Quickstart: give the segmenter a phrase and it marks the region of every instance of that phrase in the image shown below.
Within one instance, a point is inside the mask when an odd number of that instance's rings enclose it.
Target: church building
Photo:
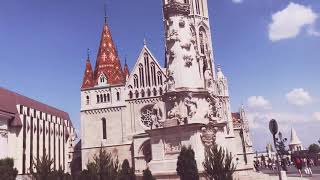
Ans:
[[[190,146],[194,149],[199,171],[202,176],[204,170],[202,164],[205,157],[205,149],[215,143],[225,148],[234,155],[234,162],[237,167],[237,178],[244,177],[253,174],[253,152],[248,122],[244,108],[240,108],[239,112],[235,113],[231,112],[227,77],[223,74],[221,66],[215,66],[214,52],[212,43],[207,0],[163,0],[163,16],[165,36],[165,51],[164,58],[165,66],[162,67],[149,49],[145,42],[133,67],[130,71],[127,64],[122,65],[112,35],[108,22],[104,22],[96,61],[94,67],[89,57],[86,62],[85,71],[81,88],[81,141],[82,169],[86,168],[87,163],[91,160],[101,147],[119,158],[120,162],[127,158],[135,170],[136,176],[141,176],[144,169],[148,167],[158,179],[179,179],[176,173],[177,158],[182,146]]]

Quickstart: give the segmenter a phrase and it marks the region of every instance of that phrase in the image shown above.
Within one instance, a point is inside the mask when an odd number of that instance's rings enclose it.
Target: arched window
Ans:
[[[195,0],[196,6],[196,13],[199,14],[200,14],[200,7],[199,0]]]
[[[140,84],[141,87],[145,87],[144,80],[144,76],[143,65],[141,64],[139,64],[139,70]]]
[[[107,97],[107,101],[110,102],[110,94],[108,92]]]
[[[154,87],[153,89],[153,95],[156,96],[157,96],[157,91]]]
[[[90,103],[90,99],[88,95],[86,97],[86,104],[89,105]]]
[[[157,74],[158,78],[158,83],[159,85],[163,85],[162,78],[162,74],[159,70]]]
[[[103,139],[107,139],[107,133],[106,120],[105,118],[102,118],[102,131]]]
[[[100,103],[100,97],[101,96],[97,95],[97,103]]]
[[[118,92],[116,93],[117,99],[117,101],[120,101],[120,93]]]
[[[200,52],[201,54],[205,54],[206,51],[208,51],[208,41],[205,29],[202,27],[200,27],[199,30],[199,36],[200,48]]]
[[[132,99],[133,98],[133,94],[132,91],[129,91],[129,98]]]
[[[163,90],[160,86],[159,90],[159,94],[162,95],[163,95]]]
[[[145,96],[145,92],[142,88],[141,93],[141,97],[144,98]]]
[[[147,96],[150,97],[151,95],[151,90],[149,89],[147,89]]]
[[[139,88],[138,79],[138,77],[135,73],[134,78],[134,88]]]
[[[153,61],[151,64],[151,70],[152,80],[152,84],[153,86],[157,86],[156,78],[155,65]]]
[[[145,53],[144,56],[145,67],[146,81],[146,85],[149,86],[150,86],[150,78],[149,63],[149,57],[147,53]]]
[[[136,89],[135,93],[135,97],[138,98],[139,98],[139,93]]]
[[[100,102],[104,102],[103,96],[104,95],[100,94]]]
[[[107,100],[106,101],[107,97],[105,93],[104,96],[104,102],[108,101]]]

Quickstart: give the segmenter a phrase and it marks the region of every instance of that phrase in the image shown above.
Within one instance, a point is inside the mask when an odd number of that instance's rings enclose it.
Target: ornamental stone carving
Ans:
[[[163,103],[160,102],[155,104],[149,105],[146,106],[141,109],[141,121],[144,126],[151,129],[164,127],[163,126],[164,121],[165,117],[163,115]]]
[[[4,129],[0,130],[0,137],[3,138],[8,138],[8,131],[6,130],[2,130]]]
[[[215,142],[216,138],[216,134],[218,130],[218,127],[216,127],[215,128],[214,123],[208,123],[206,126],[201,129],[202,130],[202,134],[200,135],[203,145],[207,148],[212,146]]]
[[[164,150],[165,154],[176,154],[180,153],[181,149],[181,145],[182,146],[180,141],[176,139],[165,139],[164,142]]]

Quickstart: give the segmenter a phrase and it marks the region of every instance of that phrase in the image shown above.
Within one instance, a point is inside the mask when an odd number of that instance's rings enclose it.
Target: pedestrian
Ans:
[[[301,161],[300,157],[296,157],[294,161],[294,163],[300,175],[301,178],[302,176],[302,171],[301,173],[302,167],[302,159]]]

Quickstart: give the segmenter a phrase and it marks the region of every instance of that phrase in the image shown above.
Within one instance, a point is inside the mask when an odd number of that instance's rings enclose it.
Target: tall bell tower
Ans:
[[[163,8],[166,44],[166,60],[167,74],[169,79],[168,82],[168,91],[180,89],[203,89],[207,88],[206,82],[210,79],[214,79],[214,65],[209,20],[207,4],[207,0],[164,0],[163,4]]]

